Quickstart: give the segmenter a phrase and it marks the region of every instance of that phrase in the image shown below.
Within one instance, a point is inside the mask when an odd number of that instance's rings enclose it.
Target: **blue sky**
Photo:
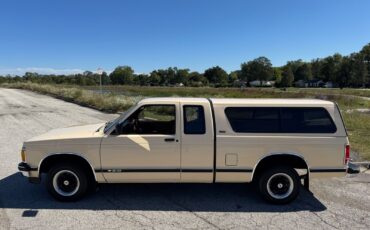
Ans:
[[[289,60],[301,59],[305,60],[330,55],[336,52],[346,55],[359,50],[370,41],[370,1],[364,0],[349,1],[345,0],[289,0],[273,1],[261,0],[257,1],[237,0],[132,0],[128,1],[102,0],[65,0],[61,1],[39,0],[1,0],[0,5],[0,74],[20,74],[25,71],[32,71],[44,73],[72,73],[84,70],[95,70],[100,67],[109,71],[120,65],[130,65],[139,73],[148,73],[152,70],[174,66],[203,72],[206,68],[218,65],[229,71],[238,69],[241,63],[260,56],[267,56],[275,66],[283,65]]]

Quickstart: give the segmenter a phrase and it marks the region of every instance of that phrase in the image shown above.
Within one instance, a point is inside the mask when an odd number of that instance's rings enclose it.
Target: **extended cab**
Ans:
[[[42,173],[46,173],[46,184],[49,192],[56,198],[62,200],[77,200],[87,192],[88,188],[96,183],[173,183],[213,183],[217,182],[230,183],[242,183],[255,181],[264,198],[273,203],[286,203],[295,199],[299,192],[301,181],[308,190],[309,178],[341,176],[345,175],[350,157],[349,141],[337,104],[328,101],[311,99],[216,99],[194,98],[149,98],[141,101],[116,119],[105,124],[78,126],[54,130],[25,142],[22,151],[22,161],[17,167],[32,182],[39,182]]]

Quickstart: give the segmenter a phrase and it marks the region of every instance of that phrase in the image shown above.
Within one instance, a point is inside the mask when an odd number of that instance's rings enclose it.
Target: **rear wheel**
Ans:
[[[50,169],[47,175],[46,181],[46,185],[49,193],[55,198],[62,201],[74,201],[80,199],[84,195],[85,195],[88,189],[88,178],[85,172],[77,166],[68,164],[58,164]]]
[[[285,204],[290,202],[294,200],[298,196],[300,188],[300,181],[298,173],[292,168],[288,167],[275,167],[261,174],[259,181],[259,190],[264,199],[272,203],[279,204]]]

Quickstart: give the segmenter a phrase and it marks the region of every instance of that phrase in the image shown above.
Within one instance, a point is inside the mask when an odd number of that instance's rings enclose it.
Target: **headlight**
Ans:
[[[25,147],[22,147],[21,154],[22,163],[23,162],[27,161],[26,160],[26,151]]]

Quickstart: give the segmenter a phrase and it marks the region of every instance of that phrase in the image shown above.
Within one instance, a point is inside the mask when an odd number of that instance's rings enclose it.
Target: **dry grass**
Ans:
[[[370,113],[356,112],[350,112],[352,113],[344,112],[343,115],[346,125],[349,136],[350,141],[352,148],[352,153],[355,153],[355,155],[359,155],[360,159],[370,160]]]

